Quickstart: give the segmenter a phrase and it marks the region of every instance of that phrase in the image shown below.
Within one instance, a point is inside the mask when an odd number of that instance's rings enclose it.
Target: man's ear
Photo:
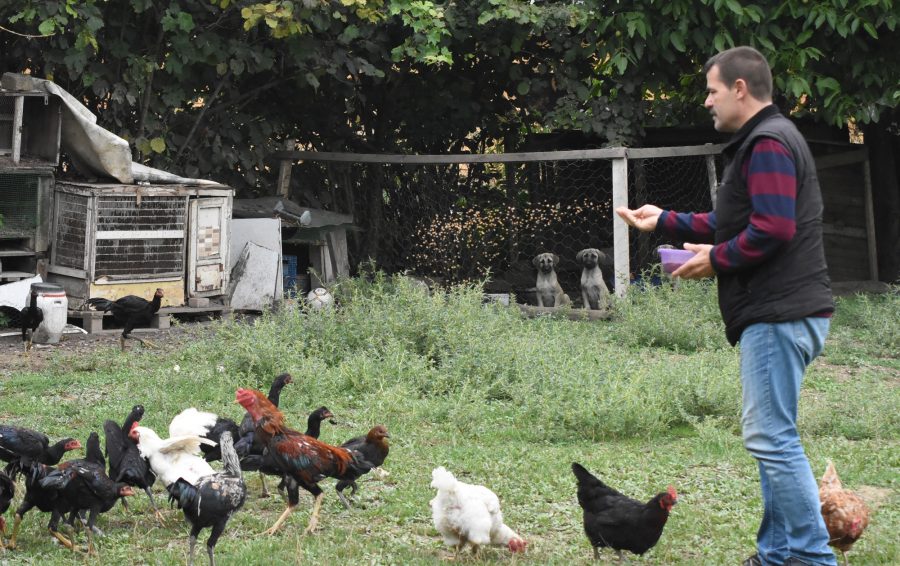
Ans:
[[[733,87],[736,92],[736,99],[743,99],[744,97],[749,95],[749,91],[745,79],[739,78],[734,81]]]

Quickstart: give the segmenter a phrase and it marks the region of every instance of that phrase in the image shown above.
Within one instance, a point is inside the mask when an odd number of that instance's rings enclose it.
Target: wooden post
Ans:
[[[14,96],[14,108],[12,130],[12,163],[17,164],[20,162],[22,134],[24,101],[24,96]]]
[[[291,159],[281,159],[280,161],[278,182],[277,187],[277,194],[285,199],[290,200],[290,189],[291,173],[293,162]],[[290,151],[295,149],[296,142],[292,139],[285,140],[284,149]]]
[[[715,162],[715,155],[706,155],[706,161],[708,178],[709,188],[712,206],[711,209],[715,210],[718,184]]]
[[[613,229],[615,285],[615,294],[620,297],[624,296],[630,281],[630,257],[628,225],[613,211]],[[628,180],[627,157],[612,159],[612,173],[613,191],[612,204],[613,210],[621,206],[628,206],[628,189],[627,184]]]
[[[863,163],[864,197],[866,232],[868,255],[869,272],[870,280],[874,281],[878,281],[878,264],[876,244],[876,238],[874,218],[874,212],[871,175],[870,164],[868,158]]]

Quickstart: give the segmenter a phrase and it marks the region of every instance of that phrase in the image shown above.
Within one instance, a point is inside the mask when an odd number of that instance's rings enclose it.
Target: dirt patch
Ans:
[[[883,488],[875,486],[864,485],[854,489],[863,500],[873,509],[874,509],[886,503],[894,494],[894,490],[887,488]]]
[[[14,371],[41,371],[52,361],[58,364],[60,356],[64,360],[70,358],[81,358],[98,350],[119,349],[120,331],[95,334],[64,334],[59,344],[36,344],[26,356],[20,335],[0,337],[0,372],[7,374]],[[167,329],[155,330],[141,330],[137,335],[141,338],[150,341],[157,346],[152,350],[160,352],[170,352],[179,349],[190,342],[208,334],[212,329],[211,322],[192,322],[173,326]],[[139,351],[144,347],[136,340],[128,340],[125,347],[129,350]]]

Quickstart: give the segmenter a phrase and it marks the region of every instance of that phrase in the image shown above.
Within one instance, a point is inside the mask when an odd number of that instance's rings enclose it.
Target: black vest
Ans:
[[[723,151],[726,163],[722,181],[717,194],[715,243],[720,244],[733,238],[747,227],[752,210],[742,167],[757,139],[764,137],[778,140],[791,152],[796,166],[797,184],[796,207],[796,232],[793,238],[776,251],[774,255],[761,263],[740,271],[717,274],[719,304],[729,342],[735,346],[746,326],[760,322],[783,322],[834,311],[834,307],[824,252],[822,230],[822,199],[813,157],[805,140],[792,122],[782,115],[772,104],[760,111],[735,134]]]

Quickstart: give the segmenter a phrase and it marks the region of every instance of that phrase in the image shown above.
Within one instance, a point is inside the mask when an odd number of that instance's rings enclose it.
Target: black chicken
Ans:
[[[91,433],[87,447],[87,455],[85,459],[73,460],[60,464],[56,470],[46,475],[39,483],[44,490],[55,490],[59,492],[53,511],[54,517],[70,513],[69,522],[73,523],[75,517],[87,511],[88,517],[85,523],[88,542],[88,553],[94,553],[93,534],[102,535],[101,531],[95,524],[98,514],[108,512],[120,497],[135,495],[133,488],[123,482],[115,482],[107,476],[97,433]]]
[[[25,345],[25,351],[28,352],[32,347],[32,341],[33,335],[44,319],[44,314],[41,308],[37,304],[37,290],[31,288],[30,295],[30,303],[21,310],[21,318],[22,340]]]
[[[674,488],[669,486],[666,492],[661,492],[645,503],[634,500],[607,486],[578,463],[572,463],[572,470],[577,479],[578,487],[577,495],[579,503],[583,510],[584,530],[594,550],[594,557],[599,559],[599,548],[609,547],[615,550],[620,560],[622,556],[621,551],[626,550],[641,556],[658,542],[671,511],[677,500],[677,494]]]
[[[81,448],[80,442],[72,438],[65,438],[51,445],[47,436],[41,433],[27,428],[0,424],[0,460],[7,462],[6,471],[14,481],[19,471],[25,468],[30,468],[32,463],[39,463],[49,465],[54,465],[58,463],[65,452],[76,449]]]
[[[130,334],[135,327],[148,325],[161,306],[161,302],[164,294],[162,289],[158,288],[155,292],[152,302],[134,295],[128,295],[113,301],[103,298],[89,298],[86,303],[96,310],[112,313],[114,320],[119,324],[123,325],[123,330],[120,339],[120,345],[123,352],[125,348],[125,340],[131,338]],[[135,337],[143,346],[156,347],[152,342]]]
[[[191,524],[189,552],[189,565],[193,564],[195,547],[198,535],[203,528],[210,527],[211,533],[207,541],[207,550],[211,566],[215,566],[214,548],[230,517],[243,506],[246,496],[246,488],[242,478],[240,464],[234,448],[231,433],[225,430],[219,438],[224,468],[222,472],[201,478],[195,486],[181,478],[168,486],[171,501],[177,502],[178,507],[182,509],[186,519]]]
[[[364,436],[356,437],[342,444],[341,447],[358,452],[367,463],[373,468],[381,466],[390,452],[387,439],[391,437],[384,425],[375,426]],[[337,477],[338,481],[336,487],[339,498],[346,508],[350,509],[350,504],[342,493],[347,487],[351,487],[351,497],[355,495],[357,488],[356,479],[368,471],[364,468],[349,468],[346,473]]]
[[[36,507],[43,512],[52,514],[48,527],[49,532],[58,540],[69,548],[73,548],[73,544],[63,535],[58,530],[58,524],[63,512],[71,511],[59,500],[59,492],[54,489],[44,489],[39,482],[55,471],[54,467],[35,462],[24,469],[25,493],[22,501],[15,513],[14,524],[7,548],[14,550],[17,546],[17,537],[23,519],[26,513]]]
[[[142,489],[148,496],[158,521],[164,524],[162,516],[154,500],[151,488],[155,482],[156,477],[148,463],[140,454],[138,447],[129,436],[133,424],[140,421],[144,413],[144,406],[135,404],[121,427],[111,420],[104,421],[104,429],[109,468],[109,477],[116,482],[123,482],[133,487]],[[127,507],[126,500],[122,498],[122,503]]]
[[[12,500],[15,495],[15,482],[4,471],[0,471],[0,550],[6,547],[3,540],[6,535],[6,523],[3,516],[9,507]]]

